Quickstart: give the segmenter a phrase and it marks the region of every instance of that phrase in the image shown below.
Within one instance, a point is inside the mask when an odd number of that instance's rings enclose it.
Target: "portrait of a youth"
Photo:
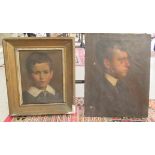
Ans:
[[[145,101],[148,101],[149,76],[148,74],[147,79],[143,80],[144,77],[140,76],[145,73],[145,70],[149,69],[149,62],[145,61],[146,65],[142,71],[141,69],[144,64],[141,59],[139,62],[137,51],[142,49],[134,41],[127,37],[123,39],[118,35],[112,35],[115,37],[110,39],[108,37],[101,40],[96,41],[96,44],[91,46],[94,46],[94,57],[94,61],[91,62],[90,67],[86,67],[86,89],[85,93],[86,97],[85,115],[90,116],[97,116],[118,117],[116,116],[123,117],[123,116],[136,117],[147,116],[147,109],[148,103]],[[142,80],[145,84],[145,88],[142,82]],[[89,88],[89,93],[86,92]],[[147,46],[149,47],[147,43],[146,47]],[[130,37],[133,38],[133,36]]]
[[[55,72],[54,70],[52,57],[50,57],[48,53],[44,52],[34,52],[30,54],[29,54],[26,59],[25,62],[25,67],[27,74],[27,76],[31,84],[27,89],[23,91],[22,95],[23,99],[23,104],[42,104],[53,103],[62,102],[62,95],[60,95],[61,93],[59,92],[53,87],[52,82]]]

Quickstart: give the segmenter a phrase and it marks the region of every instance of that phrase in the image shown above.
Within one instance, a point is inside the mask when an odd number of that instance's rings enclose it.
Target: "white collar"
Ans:
[[[43,90],[39,89],[33,86],[28,89],[28,91],[32,96],[36,97],[42,92],[46,91],[53,95],[55,95],[55,89],[53,88],[49,85],[48,84],[45,90]]]
[[[107,73],[106,72],[105,77],[113,86],[117,86],[116,85],[118,81],[119,80],[109,74]]]

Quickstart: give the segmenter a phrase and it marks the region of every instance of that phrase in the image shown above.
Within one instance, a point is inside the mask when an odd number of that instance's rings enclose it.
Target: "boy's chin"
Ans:
[[[127,75],[128,74],[124,74],[120,76],[119,75],[119,79],[124,79]]]
[[[46,86],[39,86],[38,88],[42,90],[45,90],[46,88]]]

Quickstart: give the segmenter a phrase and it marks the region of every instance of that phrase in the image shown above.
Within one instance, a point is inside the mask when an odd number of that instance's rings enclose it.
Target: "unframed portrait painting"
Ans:
[[[151,39],[150,35],[146,34],[86,34],[86,72],[85,78],[86,82],[85,87],[85,116],[104,117],[148,117],[149,90],[150,61],[150,47]]]

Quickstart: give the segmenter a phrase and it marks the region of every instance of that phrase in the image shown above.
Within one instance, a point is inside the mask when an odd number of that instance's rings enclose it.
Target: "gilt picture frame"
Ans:
[[[74,39],[70,37],[68,38],[7,38],[3,40],[3,46],[6,75],[7,88],[8,96],[9,112],[11,116],[18,115],[34,115],[57,114],[67,114],[68,112],[72,112],[72,108],[74,96],[74,78],[75,80],[74,71],[74,62],[75,64],[74,55]]]

